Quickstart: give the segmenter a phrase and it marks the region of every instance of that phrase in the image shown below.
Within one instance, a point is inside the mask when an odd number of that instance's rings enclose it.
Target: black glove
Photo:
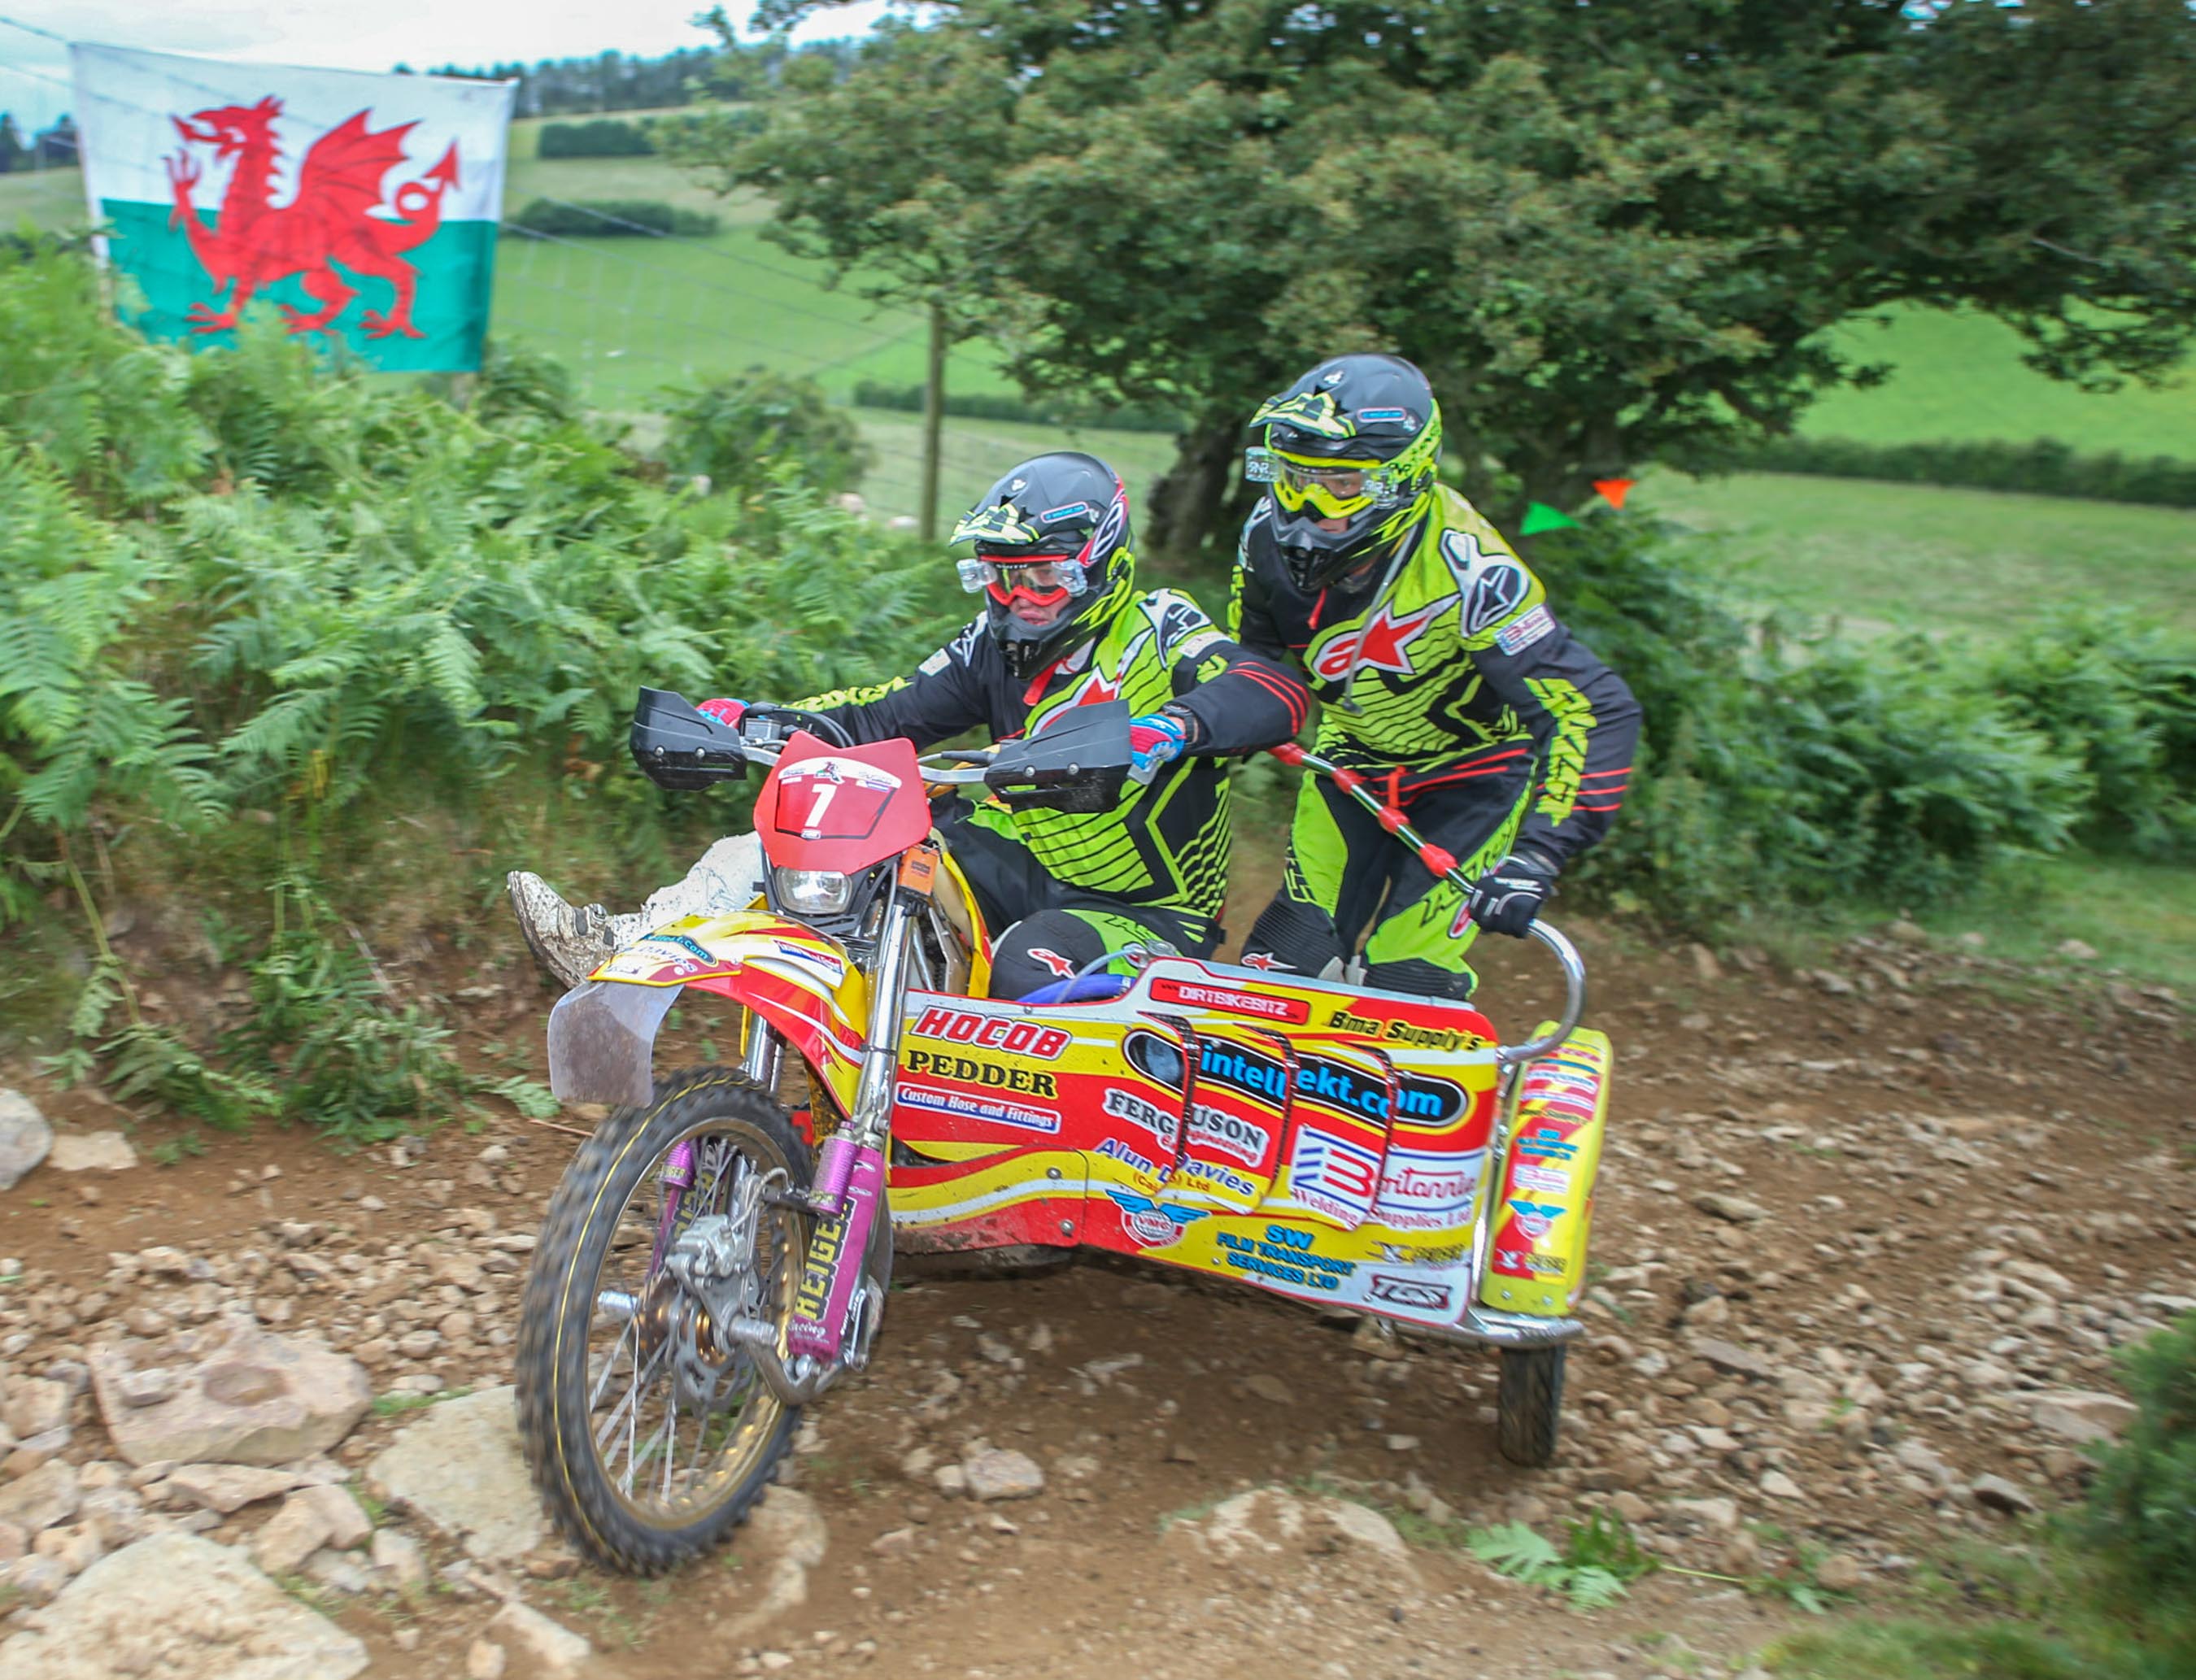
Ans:
[[[1513,852],[1495,868],[1480,877],[1471,887],[1466,904],[1472,921],[1486,930],[1515,938],[1524,938],[1553,888],[1557,868],[1534,854]]]

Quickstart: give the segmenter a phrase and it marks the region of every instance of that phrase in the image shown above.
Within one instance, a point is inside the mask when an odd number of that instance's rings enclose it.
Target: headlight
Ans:
[[[850,904],[853,882],[848,875],[834,871],[778,869],[775,872],[777,903],[783,910],[797,914],[830,915],[844,912]]]

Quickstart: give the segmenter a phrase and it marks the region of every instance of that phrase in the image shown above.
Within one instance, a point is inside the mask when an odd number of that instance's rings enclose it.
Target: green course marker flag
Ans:
[[[1555,529],[1576,528],[1576,522],[1553,507],[1543,503],[1534,502],[1529,504],[1519,528],[1521,534],[1529,536]]]

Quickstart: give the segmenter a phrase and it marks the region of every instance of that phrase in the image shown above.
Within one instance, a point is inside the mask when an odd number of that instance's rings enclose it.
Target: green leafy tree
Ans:
[[[1575,505],[1593,481],[1659,457],[1712,463],[1736,444],[1782,431],[1826,387],[1875,377],[1825,337],[1840,320],[1895,303],[1981,309],[2014,325],[2045,372],[2095,384],[2170,368],[2196,315],[2196,20],[2181,0],[1620,0],[1290,3],[1288,0],[958,0],[927,27],[884,26],[841,78],[785,76],[764,132],[711,147],[706,124],[689,132],[684,155],[774,198],[777,235],[879,297],[945,296],[957,323],[990,333],[1027,387],[1179,406],[1192,419],[1176,464],[1147,506],[1146,537],[1161,548],[1193,548],[1228,497],[1242,419],[1256,400],[1323,352],[1379,346],[1412,355],[1435,378],[1473,492],[1505,513],[1527,498]],[[770,0],[755,21],[779,28],[818,9],[807,0]]]
[[[0,111],[0,174],[7,174],[23,165],[29,155],[13,114]]]
[[[664,411],[668,421],[665,462],[674,474],[704,476],[716,492],[755,494],[783,480],[827,494],[852,490],[870,462],[870,453],[848,411],[833,406],[815,382],[754,367],[737,376],[665,392]]]

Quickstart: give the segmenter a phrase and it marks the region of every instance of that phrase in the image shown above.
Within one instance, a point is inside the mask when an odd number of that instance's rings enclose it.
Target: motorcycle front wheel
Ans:
[[[785,1110],[737,1072],[706,1068],[660,1082],[649,1106],[615,1111],[574,1158],[551,1202],[524,1291],[515,1360],[518,1423],[531,1478],[559,1530],[600,1564],[629,1573],[655,1574],[712,1549],[743,1520],[775,1475],[798,1426],[800,1413],[771,1394],[747,1353],[718,1328],[719,1316],[753,1317],[781,1325],[791,1310],[808,1236],[806,1217],[774,1202],[774,1193],[808,1188],[809,1158]]]

